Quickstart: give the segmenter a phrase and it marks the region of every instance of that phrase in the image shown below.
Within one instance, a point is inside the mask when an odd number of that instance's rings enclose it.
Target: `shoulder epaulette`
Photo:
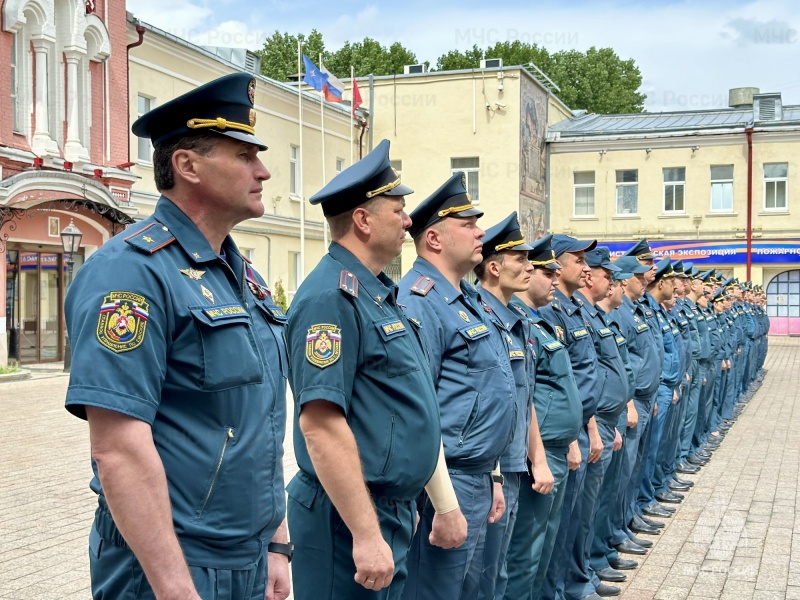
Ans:
[[[420,276],[417,280],[416,279],[410,288],[411,292],[421,296],[425,296],[434,288],[435,282],[432,278],[424,276]]]
[[[554,299],[551,303],[550,305],[555,309],[557,310],[561,310],[561,307],[559,302],[558,299]]]
[[[127,243],[145,254],[152,254],[173,242],[176,238],[167,227],[158,222],[154,222],[130,234],[124,238]]]
[[[356,276],[351,272],[345,269],[340,272],[339,289],[342,291],[356,298],[358,297],[359,282]]]

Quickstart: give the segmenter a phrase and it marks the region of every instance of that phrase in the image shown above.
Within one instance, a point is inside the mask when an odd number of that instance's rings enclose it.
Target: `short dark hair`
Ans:
[[[505,255],[501,252],[496,252],[483,259],[481,263],[474,268],[474,272],[476,276],[479,280],[483,280],[485,275],[486,266],[490,261],[494,261],[504,265],[504,261]]]
[[[168,140],[155,147],[153,157],[154,176],[156,188],[160,191],[169,190],[173,188],[175,184],[171,159],[174,153],[179,150],[191,150],[203,156],[210,154],[220,140],[220,136],[212,133],[201,133]]]

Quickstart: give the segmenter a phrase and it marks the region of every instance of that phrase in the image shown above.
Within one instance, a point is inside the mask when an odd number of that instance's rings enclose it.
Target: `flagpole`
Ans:
[[[325,134],[324,123],[324,91],[320,95],[321,128],[322,140],[321,146],[322,156],[322,183],[323,187],[327,183],[326,172]],[[327,221],[323,217],[323,234],[324,252],[327,251],[328,245],[328,234]],[[322,54],[320,51],[319,56],[319,63],[322,67]]]
[[[354,66],[351,64],[351,119],[349,119],[350,127],[350,165],[352,165],[354,161],[354,128],[353,119],[355,119],[355,97],[354,99],[355,89]]]
[[[305,237],[305,202],[303,194],[303,108],[302,87],[303,81],[299,74],[303,73],[302,60],[302,43],[298,38],[298,80],[299,126],[298,170],[299,172],[298,181],[298,190],[300,198],[300,259],[298,288],[304,279]]]

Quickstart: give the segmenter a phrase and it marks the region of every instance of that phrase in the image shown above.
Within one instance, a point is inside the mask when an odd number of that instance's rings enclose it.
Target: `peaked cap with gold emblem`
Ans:
[[[255,136],[256,113],[254,108],[256,81],[252,74],[242,73],[235,73],[216,79],[159,106],[140,117],[132,126],[132,132],[139,137],[151,139],[154,147],[173,139],[197,133],[212,132],[258,146],[262,151],[267,149],[266,145]]]
[[[465,218],[472,216],[481,217],[484,213],[472,205],[472,199],[467,192],[465,174],[461,171],[457,171],[441,186],[428,197],[409,215],[412,220],[412,225],[409,229],[410,236],[415,237],[437,222],[447,217]]]
[[[321,204],[324,216],[334,216],[355,208],[373,198],[380,195],[391,196],[403,196],[413,193],[412,189],[402,184],[399,173],[390,166],[389,152],[390,144],[389,140],[382,140],[369,154],[337,175],[326,185],[308,200],[312,205]]]

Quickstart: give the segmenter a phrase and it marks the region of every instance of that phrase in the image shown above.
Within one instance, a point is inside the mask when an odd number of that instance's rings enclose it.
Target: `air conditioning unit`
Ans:
[[[413,74],[428,73],[428,66],[425,64],[416,64],[412,65],[404,65],[404,74]]]
[[[480,62],[480,69],[495,68],[503,68],[503,62],[502,58],[497,58],[495,59],[482,59]]]

